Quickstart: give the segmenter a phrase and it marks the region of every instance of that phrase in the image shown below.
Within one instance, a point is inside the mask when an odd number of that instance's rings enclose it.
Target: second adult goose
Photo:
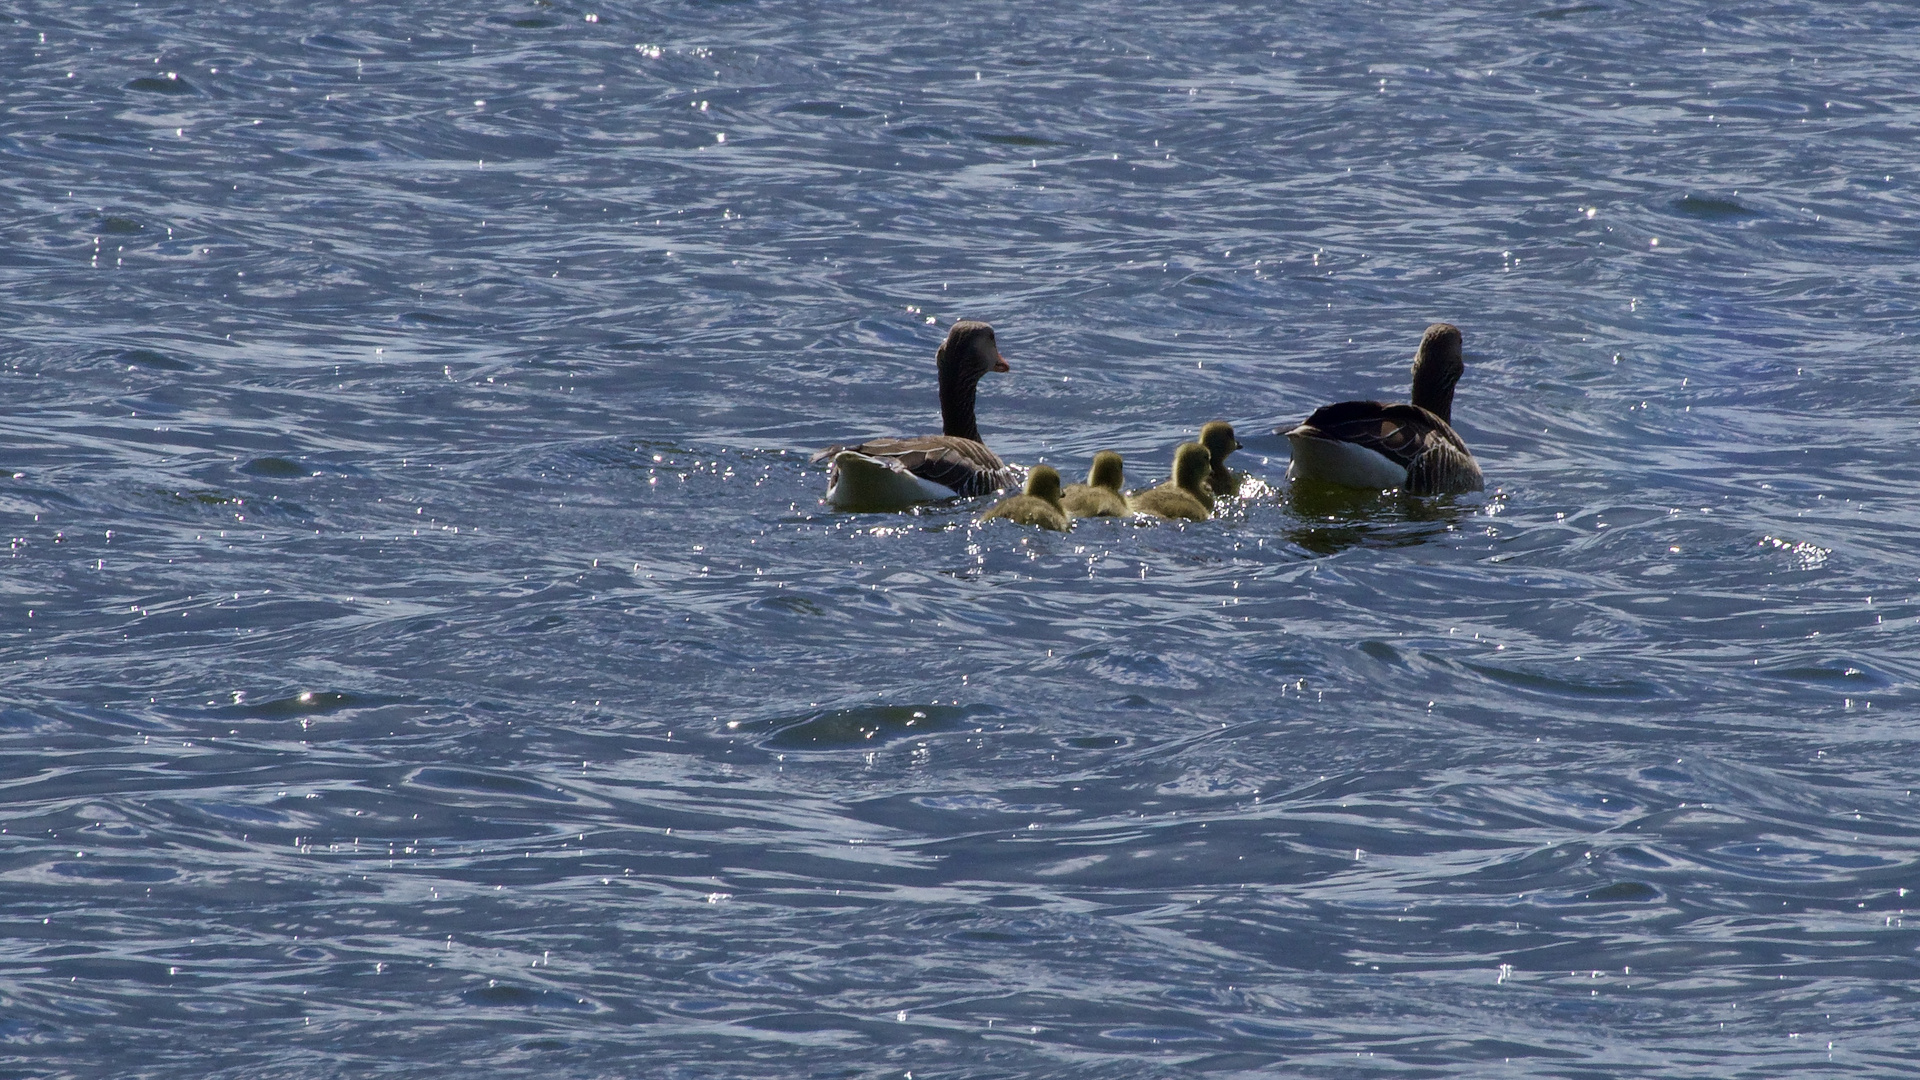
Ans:
[[[875,439],[856,445],[833,445],[813,455],[812,462],[829,461],[827,501],[837,509],[860,511],[900,510],[925,501],[986,494],[1018,483],[1018,474],[982,443],[975,415],[976,384],[989,371],[1006,372],[1011,369],[998,350],[992,326],[980,321],[962,320],[954,324],[936,354],[943,428],[941,435]]]
[[[1112,450],[1103,450],[1095,454],[1086,484],[1069,485],[1063,493],[1063,504],[1070,517],[1126,517],[1132,513],[1121,490],[1124,480],[1122,457]]]
[[[1355,488],[1397,488],[1414,495],[1454,494],[1481,490],[1485,484],[1477,462],[1450,422],[1455,386],[1464,369],[1461,331],[1451,324],[1437,323],[1427,327],[1413,361],[1411,403],[1391,404],[1372,401],[1349,401],[1320,407],[1298,427],[1278,430],[1289,438],[1292,456],[1288,479],[1314,481]]]
[[[1163,518],[1203,521],[1210,518],[1214,499],[1208,483],[1211,455],[1200,443],[1187,442],[1180,445],[1175,453],[1173,478],[1157,487],[1136,493],[1129,500],[1129,505],[1136,512]]]

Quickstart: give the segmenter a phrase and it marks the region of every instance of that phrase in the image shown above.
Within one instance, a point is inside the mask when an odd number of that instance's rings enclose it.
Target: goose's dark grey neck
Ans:
[[[1453,402],[1456,377],[1436,380],[1421,380],[1422,371],[1416,373],[1411,395],[1411,403],[1433,413],[1451,425],[1451,407]]]
[[[1459,329],[1447,323],[1437,323],[1428,327],[1419,346],[1412,368],[1411,403],[1433,413],[1450,425],[1455,387],[1463,372],[1462,341]]]
[[[941,374],[940,397],[944,435],[976,441],[981,441],[976,419],[976,399],[977,377],[970,379],[957,371],[943,370]]]

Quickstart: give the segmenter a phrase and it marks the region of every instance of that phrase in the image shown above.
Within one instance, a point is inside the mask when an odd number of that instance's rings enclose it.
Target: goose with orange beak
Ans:
[[[992,326],[976,320],[961,320],[953,325],[936,355],[943,428],[939,435],[873,439],[856,445],[833,445],[815,454],[811,461],[829,463],[827,502],[838,509],[852,511],[896,511],[923,502],[982,495],[1019,484],[1018,474],[982,442],[975,414],[976,383],[988,372],[1009,372],[1010,366],[998,350]]]

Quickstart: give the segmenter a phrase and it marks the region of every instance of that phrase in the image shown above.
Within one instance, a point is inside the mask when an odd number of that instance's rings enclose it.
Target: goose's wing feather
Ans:
[[[950,488],[958,495],[973,496],[1016,485],[1019,477],[997,456],[979,441],[948,436],[923,436],[910,438],[881,438],[854,446],[832,446],[814,455],[812,461],[830,460],[842,452],[850,450],[870,457],[890,460],[919,478]]]
[[[1295,431],[1315,437],[1347,443],[1368,449],[1406,469],[1408,493],[1420,495],[1477,491],[1483,487],[1483,476],[1469,449],[1447,422],[1425,408],[1405,403],[1391,404],[1369,401],[1350,401],[1320,407]]]
[[[1411,467],[1420,452],[1420,434],[1439,420],[1425,410],[1408,405],[1393,405],[1372,401],[1349,401],[1324,406],[1316,410],[1297,431],[1304,435],[1356,445],[1375,452],[1404,468]]]

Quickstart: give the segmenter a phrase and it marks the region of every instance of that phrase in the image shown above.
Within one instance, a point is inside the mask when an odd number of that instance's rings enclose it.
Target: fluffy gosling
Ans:
[[[1086,483],[1066,486],[1062,499],[1067,514],[1074,518],[1111,516],[1116,517],[1130,516],[1132,512],[1121,490],[1123,482],[1123,463],[1120,454],[1110,450],[1102,450],[1095,455]]]
[[[1037,465],[1029,473],[1023,493],[1003,499],[982,516],[982,521],[1003,518],[1017,523],[1063,532],[1069,529],[1067,513],[1062,504],[1062,488],[1059,473],[1051,466]]]
[[[1135,512],[1163,518],[1202,521],[1209,519],[1214,498],[1208,484],[1211,456],[1206,447],[1198,443],[1189,442],[1179,445],[1174,458],[1174,478],[1152,489],[1135,493],[1128,501]]]
[[[1209,450],[1211,456],[1210,485],[1215,496],[1219,498],[1232,497],[1238,494],[1242,477],[1231,470],[1224,464],[1228,455],[1242,447],[1229,422],[1215,421],[1205,424],[1200,432],[1199,442]]]

